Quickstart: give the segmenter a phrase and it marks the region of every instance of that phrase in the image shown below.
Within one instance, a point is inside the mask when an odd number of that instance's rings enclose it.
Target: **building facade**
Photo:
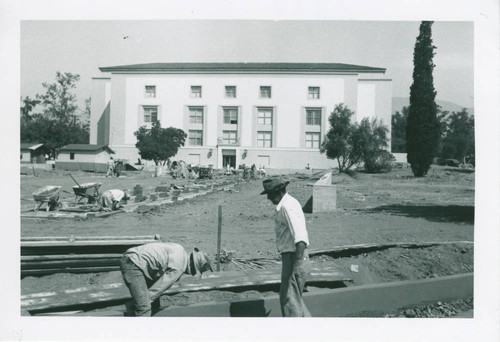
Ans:
[[[149,126],[158,119],[163,127],[174,127],[183,129],[188,135],[185,145],[174,158],[191,164],[212,165],[217,168],[223,168],[228,164],[236,168],[241,164],[286,169],[303,169],[308,163],[311,168],[328,168],[336,166],[335,161],[327,159],[325,154],[320,153],[321,141],[329,128],[328,117],[337,104],[343,103],[355,112],[355,120],[359,121],[364,117],[377,117],[390,129],[391,113],[392,81],[383,77],[386,69],[343,64],[321,63],[160,63],[107,67],[100,68],[102,75],[93,78],[90,139],[90,144],[105,144],[114,150],[119,158],[135,161],[140,157],[135,146],[136,141],[134,133],[141,125]]]

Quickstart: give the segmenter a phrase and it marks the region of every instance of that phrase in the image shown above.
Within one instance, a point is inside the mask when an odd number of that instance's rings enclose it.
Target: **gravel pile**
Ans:
[[[402,309],[396,313],[390,314],[383,316],[392,318],[396,317],[417,318],[438,318],[451,317],[455,316],[459,313],[464,311],[468,311],[473,309],[473,298],[467,298],[463,299],[460,299],[448,302],[443,302],[439,301],[435,303],[424,305],[419,306],[411,308]]]

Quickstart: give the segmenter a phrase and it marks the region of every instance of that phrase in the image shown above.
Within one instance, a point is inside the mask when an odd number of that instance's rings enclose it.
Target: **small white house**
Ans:
[[[111,155],[116,153],[106,145],[88,144],[70,144],[61,148],[58,155],[56,163],[56,169],[69,170],[76,170],[100,172],[106,172],[107,168],[107,163]]]
[[[36,163],[40,164],[45,163],[45,154],[42,148],[44,144],[32,143],[21,143],[20,146],[21,153],[20,158],[21,163],[29,163],[33,164]]]

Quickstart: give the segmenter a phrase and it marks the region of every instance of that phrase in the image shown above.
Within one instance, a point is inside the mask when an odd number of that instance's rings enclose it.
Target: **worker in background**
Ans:
[[[107,163],[107,168],[106,179],[109,176],[113,177],[114,167],[114,161],[112,156],[111,155]]]
[[[130,198],[128,190],[111,189],[106,191],[101,194],[99,200],[99,204],[103,209],[105,211],[111,211],[118,210],[121,206],[122,201],[126,200]]]
[[[260,165],[258,170],[258,174],[260,178],[268,176],[267,175],[267,171],[266,171],[264,166],[262,165]]]
[[[306,280],[310,274],[311,268],[310,262],[307,250],[309,243],[304,214],[300,203],[286,192],[286,186],[290,183],[285,181],[280,177],[271,177],[263,181],[264,191],[260,194],[266,194],[268,199],[276,206],[275,227],[277,249],[281,253],[282,259],[282,267],[280,291],[280,303],[283,317],[312,317],[302,298],[302,295]]]
[[[132,297],[133,304],[131,309],[128,308],[127,315],[138,316],[152,316],[152,303],[159,305],[159,297],[175,283],[185,274],[202,278],[202,273],[209,270],[213,271],[210,261],[207,255],[196,248],[189,254],[184,247],[176,243],[154,242],[128,249],[123,255],[121,259],[121,270],[124,281],[128,288]]]

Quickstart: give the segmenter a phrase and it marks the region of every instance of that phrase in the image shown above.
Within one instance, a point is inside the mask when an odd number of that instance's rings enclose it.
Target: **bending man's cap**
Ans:
[[[193,253],[192,251],[194,265],[195,267],[196,273],[201,276],[202,273],[207,271],[209,270],[213,272],[213,269],[209,258],[207,254],[203,252],[202,252],[197,248],[195,247]]]

